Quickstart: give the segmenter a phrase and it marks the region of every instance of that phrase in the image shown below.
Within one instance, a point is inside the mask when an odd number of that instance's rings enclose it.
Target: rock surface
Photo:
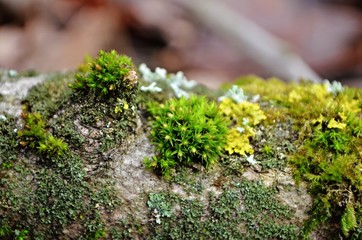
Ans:
[[[116,196],[121,200],[121,204],[113,209],[110,214],[105,207],[99,207],[103,221],[103,230],[108,238],[116,238],[111,233],[112,226],[126,220],[130,215],[141,227],[141,232],[137,232],[135,227],[129,223],[121,226],[125,228],[129,227],[130,235],[136,239],[146,238],[146,234],[155,234],[153,227],[158,230],[161,225],[157,221],[167,221],[173,218],[162,216],[159,209],[150,207],[152,204],[150,194],[158,194],[162,196],[170,194],[183,200],[173,206],[172,213],[176,219],[181,218],[180,212],[184,207],[182,201],[197,201],[203,204],[202,221],[206,222],[211,215],[215,198],[219,199],[230,190],[234,191],[238,182],[260,182],[267,188],[275,190],[275,198],[281,204],[288,207],[293,213],[290,219],[281,221],[296,226],[299,233],[304,221],[308,218],[307,211],[311,208],[312,200],[304,183],[296,184],[292,176],[292,171],[290,167],[265,169],[258,165],[248,164],[243,157],[237,157],[233,160],[237,164],[241,163],[242,167],[236,170],[227,165],[218,164],[207,170],[196,166],[189,169],[183,169],[169,181],[151,171],[144,166],[144,159],[155,154],[154,149],[148,138],[148,129],[145,119],[138,119],[135,133],[125,137],[121,144],[102,153],[96,163],[92,163],[89,159],[84,161],[84,169],[88,179],[96,178],[105,183],[110,182]],[[31,77],[18,76],[9,78],[8,71],[3,71],[0,81],[0,116],[11,115],[20,120],[22,109],[21,101],[27,96],[29,89],[49,79],[49,75],[42,75]],[[92,154],[98,149],[103,127],[107,123],[101,122],[94,128],[81,123],[79,118],[70,119],[80,135],[85,138],[86,145],[84,152]],[[85,230],[74,222],[63,230],[64,238],[71,239],[74,234],[83,234]],[[62,116],[62,109],[53,116],[55,120]],[[314,234],[312,239],[322,239],[323,234]],[[281,152],[277,157],[281,160],[288,157]],[[290,135],[291,133],[280,128],[281,136],[286,132]],[[241,195],[241,208],[245,208]],[[30,154],[25,154],[21,157],[28,158]],[[102,171],[94,171],[99,167]],[[31,169],[37,169],[34,164]],[[122,235],[126,240],[128,236]],[[226,173],[230,170],[232,174]]]

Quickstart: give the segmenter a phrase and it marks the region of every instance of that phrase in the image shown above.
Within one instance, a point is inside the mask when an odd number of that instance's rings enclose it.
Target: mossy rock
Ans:
[[[73,72],[28,76],[24,73],[10,76],[8,71],[2,70],[0,82],[0,154],[0,238],[33,239],[300,239],[309,237],[313,239],[360,239],[362,235],[362,177],[361,146],[362,126],[361,119],[362,93],[360,89],[342,88],[336,83],[312,84],[308,82],[288,84],[276,79],[265,80],[254,76],[241,77],[233,87],[225,86],[215,92],[202,86],[178,81],[186,81],[183,76],[170,75],[159,69],[158,73],[146,72],[144,66],[140,69],[137,86],[133,75],[131,95],[118,96],[114,91],[108,98],[103,96],[114,89],[108,85],[99,98],[96,91],[73,90],[67,86],[75,81]],[[180,95],[200,95],[206,101],[216,104],[233,137],[225,135],[225,142],[232,144],[213,157],[212,164],[206,165],[199,159],[169,168],[168,177],[145,166],[145,158],[163,158],[163,152],[154,144],[161,144],[150,137],[155,118],[149,108],[162,107],[170,98],[175,99]],[[29,122],[34,113],[41,115],[36,124]],[[150,84],[153,80],[162,92]],[[178,132],[173,132],[175,140],[177,145]],[[59,144],[67,149],[59,152]],[[25,88],[24,82],[28,82],[30,90]],[[116,86],[126,94],[120,84]],[[127,67],[135,67],[127,61]],[[176,151],[171,157],[179,157]],[[38,126],[40,132],[33,134]],[[22,89],[16,92],[8,89]],[[84,66],[82,71],[90,71]]]

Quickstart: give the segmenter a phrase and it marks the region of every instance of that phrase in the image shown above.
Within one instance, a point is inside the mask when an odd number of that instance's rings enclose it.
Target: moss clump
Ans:
[[[124,55],[120,55],[114,50],[107,52],[101,50],[98,55],[98,58],[89,62],[90,71],[80,72],[75,76],[76,80],[71,86],[73,89],[89,92],[89,91],[101,96],[117,95],[119,97],[127,97],[125,96],[120,96],[117,94],[124,92],[122,95],[127,93],[136,88],[137,84],[137,77],[136,73],[133,69],[133,64],[130,58]]]
[[[207,101],[204,97],[191,96],[190,99],[183,98],[177,99],[171,99],[163,104],[153,103],[149,104],[149,111],[152,115],[151,125],[152,129],[150,134],[151,140],[155,145],[158,155],[146,160],[146,165],[157,170],[167,177],[169,177],[173,169],[179,165],[184,165],[189,166],[195,163],[200,162],[207,167],[215,162],[222,153],[225,142],[225,138],[228,123],[221,116],[215,103]]]
[[[24,147],[29,146],[29,147],[38,151],[38,153],[50,159],[55,156],[61,156],[68,148],[68,146],[62,139],[56,138],[45,130],[45,122],[42,116],[38,113],[27,113],[23,112],[22,116],[24,121],[24,129],[18,131],[18,135],[21,139],[20,144]]]
[[[118,145],[127,134],[134,132],[135,125],[135,121],[137,114],[137,104],[138,84],[136,72],[133,68],[134,66],[130,58],[119,54],[113,50],[109,52],[100,51],[97,58],[88,60],[89,69],[83,69],[75,75],[76,81],[70,85],[74,91],[71,97],[71,104],[67,108],[64,113],[60,118],[65,119],[79,119],[82,126],[92,127],[93,129],[97,129],[100,136],[96,140],[100,142],[98,152],[104,152]],[[73,122],[64,127],[57,134],[61,135],[68,129],[76,129]],[[73,136],[74,140],[80,140],[78,136]]]
[[[305,119],[305,124],[301,131],[299,142],[303,142],[292,159],[292,163],[296,166],[295,172],[296,179],[306,179],[309,183],[310,189],[315,197],[315,203],[312,213],[312,219],[306,226],[305,232],[309,232],[319,224],[337,222],[340,227],[341,235],[355,239],[362,235],[356,233],[362,228],[362,224],[361,220],[353,221],[348,221],[355,219],[362,219],[362,215],[357,209],[361,207],[362,191],[361,150],[362,140],[359,134],[360,130],[361,114],[361,100],[354,98],[360,95],[360,91],[356,90],[352,95],[350,90],[326,97],[329,103],[324,101],[325,106],[320,111],[316,106],[314,111],[320,114],[318,118],[310,119]]]
[[[349,122],[345,121],[346,126],[339,124],[329,124],[332,122],[323,120],[320,126],[310,126],[308,138],[304,137],[304,141],[292,159],[293,164],[296,166],[295,175],[298,179],[304,179],[309,182],[311,191],[315,197],[315,203],[312,214],[313,221],[310,221],[306,229],[307,233],[319,223],[333,222],[335,221],[339,222],[342,232],[345,237],[352,236],[357,228],[361,229],[362,224],[361,220],[353,221],[348,220],[362,219],[361,212],[358,211],[362,203],[362,173],[361,150],[362,142],[361,138],[354,135],[354,131]],[[353,237],[351,239],[359,239]]]

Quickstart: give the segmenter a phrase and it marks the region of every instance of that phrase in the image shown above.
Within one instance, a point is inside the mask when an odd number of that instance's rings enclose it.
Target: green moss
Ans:
[[[166,217],[171,217],[172,213],[172,207],[171,202],[167,201],[168,197],[164,194],[160,193],[150,193],[149,198],[147,202],[148,209],[153,212],[154,216],[155,214],[156,220],[155,218],[156,223],[161,224],[161,220],[159,219]]]
[[[138,80],[132,63],[128,57],[118,55],[115,51],[107,52],[101,51],[96,59],[88,58],[88,65],[79,69],[71,88],[67,85],[74,80],[68,73],[54,76],[43,84],[34,87],[24,101],[27,113],[23,114],[24,128],[15,133],[18,126],[15,119],[5,115],[0,115],[0,237],[38,239],[71,237],[81,239],[138,239],[142,238],[159,239],[291,239],[306,237],[315,229],[327,229],[332,236],[348,239],[360,239],[362,235],[362,161],[362,118],[362,90],[343,88],[337,84],[285,83],[275,78],[266,80],[253,76],[242,77],[237,83],[242,89],[234,86],[235,94],[242,92],[241,103],[230,97],[221,100],[219,105],[213,103],[216,92],[207,91],[200,86],[188,89],[186,93],[204,93],[208,98],[194,96],[189,99],[168,99],[177,93],[167,81],[157,82],[164,92],[138,95]],[[151,127],[150,137],[156,148],[156,156],[146,161],[148,166],[170,178],[172,187],[176,185],[182,189],[182,197],[168,191],[150,193],[142,206],[148,209],[148,219],[141,221],[133,216],[123,215],[114,222],[112,211],[119,209],[121,202],[112,186],[112,182],[103,181],[101,171],[106,170],[109,150],[120,146],[127,135],[135,133],[137,114],[145,123],[148,116]],[[254,170],[261,175],[267,172],[277,173],[292,165],[295,180],[306,182],[309,190],[314,199],[309,213],[310,217],[300,234],[300,226],[291,224],[295,221],[292,211],[278,201],[276,188],[267,188],[259,182],[239,181],[244,169]],[[252,169],[248,159],[237,154],[223,154],[229,141],[228,153],[253,154]],[[195,171],[200,168],[199,162],[204,166],[215,165],[211,171]],[[257,104],[246,101],[257,93],[260,97]],[[204,190],[216,189],[216,195],[205,197]],[[10,81],[18,81],[20,73]]]
[[[113,148],[120,144],[126,135],[134,133],[134,129],[136,125],[138,84],[136,73],[133,68],[133,64],[130,58],[118,54],[115,50],[108,52],[100,51],[96,59],[89,60],[89,69],[86,68],[76,74],[76,81],[70,85],[74,91],[71,97],[71,102],[60,115],[60,119],[56,121],[64,125],[60,127],[56,123],[54,127],[59,129],[57,135],[64,135],[65,132],[72,137],[74,141],[78,141],[78,147],[80,148],[83,141],[81,137],[77,131],[73,121],[80,120],[79,125],[83,126],[87,128],[99,129],[100,135],[97,139],[100,143],[97,152],[101,153]],[[66,120],[71,118],[71,121]]]
[[[346,237],[353,239],[358,239],[361,222],[357,219],[362,219],[356,208],[361,205],[361,165],[361,121],[362,91],[358,89],[344,88],[336,83],[312,84],[313,83],[288,84],[275,79],[264,80],[254,76],[246,76],[237,81],[238,85],[242,87],[246,94],[260,94],[261,103],[267,116],[266,129],[276,128],[276,132],[283,132],[283,128],[277,128],[278,124],[288,123],[293,126],[293,130],[289,128],[291,135],[297,130],[298,138],[290,138],[294,151],[285,151],[290,147],[276,144],[279,141],[285,141],[274,136],[268,139],[264,137],[268,131],[262,130],[263,134],[256,137],[257,141],[252,142],[256,145],[255,158],[262,164],[267,163],[265,166],[273,166],[269,163],[275,162],[274,158],[278,146],[287,157],[291,155],[291,162],[294,167],[294,175],[297,180],[307,180],[310,191],[315,199],[311,212],[311,219],[306,223],[305,236],[319,225],[337,224],[341,227],[335,231]],[[356,222],[345,223],[347,219],[352,219],[352,207]],[[257,142],[264,139],[264,145]]]
[[[5,218],[1,218],[0,221],[0,237],[5,238],[7,236],[11,235],[12,231],[11,226],[10,228],[9,223],[7,219]]]
[[[353,235],[353,229],[350,225],[346,223],[347,218],[346,214],[350,214],[353,207],[353,214],[358,205],[360,207],[362,196],[362,174],[361,167],[362,165],[360,152],[362,144],[361,138],[356,136],[355,129],[359,127],[359,124],[355,124],[355,118],[361,118],[353,113],[348,113],[354,115],[353,121],[349,121],[344,117],[338,119],[338,116],[330,120],[322,118],[319,120],[320,124],[309,125],[310,129],[306,128],[304,130],[309,132],[302,136],[303,143],[292,160],[296,167],[295,172],[296,179],[306,179],[310,184],[310,189],[316,199],[313,210],[312,219],[308,224],[307,232],[314,228],[317,223],[322,223],[338,221],[344,236]],[[351,225],[361,227],[361,221]],[[357,214],[359,218],[362,216]],[[331,109],[332,112],[336,110]]]
[[[0,201],[7,204],[2,205],[1,213],[8,217],[9,221],[9,226],[13,229],[16,225],[20,225],[24,228],[29,229],[29,234],[34,238],[53,238],[65,235],[63,231],[75,223],[81,231],[76,233],[79,238],[82,234],[88,238],[97,236],[102,233],[101,228],[104,224],[104,219],[94,217],[100,215],[100,208],[109,212],[113,211],[114,207],[120,204],[116,197],[110,183],[103,184],[92,181],[95,186],[92,186],[86,178],[86,174],[83,168],[82,160],[78,157],[66,152],[63,158],[53,159],[53,162],[58,163],[49,168],[44,166],[37,169],[37,172],[18,173],[18,179],[10,178],[14,173],[3,178],[0,184]],[[26,179],[33,179],[35,185]]]
[[[159,171],[168,178],[173,170],[179,165],[189,166],[195,163],[200,162],[207,167],[212,164],[220,157],[225,141],[225,136],[227,129],[227,121],[224,121],[220,114],[218,113],[216,104],[213,102],[209,102],[203,97],[191,96],[190,99],[183,98],[177,99],[171,99],[164,104],[152,103],[149,106],[149,111],[152,115],[151,128],[151,140],[155,145],[158,155],[146,160],[146,165]]]
[[[152,234],[150,239],[296,239],[298,234],[298,230],[296,226],[286,224],[283,222],[290,218],[293,214],[287,207],[280,204],[274,197],[275,191],[272,189],[264,187],[260,182],[254,182],[242,181],[223,188],[223,193],[219,196],[209,195],[209,204],[205,206],[198,198],[188,199],[182,198],[172,194],[164,193],[151,193],[149,201],[155,202],[155,197],[157,197],[156,204],[149,205],[149,213],[152,223]],[[166,214],[160,214],[166,210]]]
[[[18,135],[21,139],[20,144],[24,147],[28,146],[33,149],[34,149],[40,154],[47,158],[52,159],[52,157],[61,156],[68,149],[68,145],[61,139],[55,137],[45,130],[46,124],[42,116],[38,113],[27,113],[23,112],[24,129],[18,131]]]
[[[114,50],[107,52],[101,50],[98,55],[98,58],[89,62],[90,71],[80,71],[76,76],[76,81],[70,85],[71,87],[76,90],[88,92],[93,92],[101,97],[106,95],[107,97],[116,95],[117,97],[124,98],[137,86],[137,77],[136,73],[133,69],[133,64],[130,58],[124,55],[120,55]]]
[[[186,192],[190,193],[194,193],[196,194],[201,192],[206,189],[205,188],[204,184],[205,185],[202,181],[198,176],[203,173],[197,172],[194,171],[194,170],[187,167],[179,167],[178,170],[177,174],[173,175],[169,182],[175,183],[178,185],[183,187]]]
[[[109,236],[114,240],[119,240],[128,239],[133,240],[142,239],[143,228],[141,224],[131,216],[127,216],[127,217],[123,219],[118,221],[110,228],[109,232]]]
[[[17,135],[16,130],[17,132],[17,127],[15,119],[13,117],[6,115],[0,115],[0,168],[4,169],[11,168],[12,164],[17,160],[18,152],[18,146]]]
[[[68,87],[69,83],[73,81],[73,74],[59,74],[61,73],[51,76],[43,83],[31,89],[26,97],[22,102],[26,107],[27,111],[32,112],[38,112],[42,114],[46,118],[52,117],[51,116],[64,105],[68,102],[72,92],[70,88]]]

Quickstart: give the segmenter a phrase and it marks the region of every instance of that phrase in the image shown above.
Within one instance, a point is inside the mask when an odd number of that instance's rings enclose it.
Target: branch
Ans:
[[[288,44],[265,30],[253,22],[243,17],[238,13],[220,1],[212,0],[176,0],[178,4],[187,9],[204,24],[231,44],[235,46],[241,52],[247,55],[273,74],[286,80],[298,81],[304,79],[314,82],[321,82],[321,78],[296,54],[292,51]]]

